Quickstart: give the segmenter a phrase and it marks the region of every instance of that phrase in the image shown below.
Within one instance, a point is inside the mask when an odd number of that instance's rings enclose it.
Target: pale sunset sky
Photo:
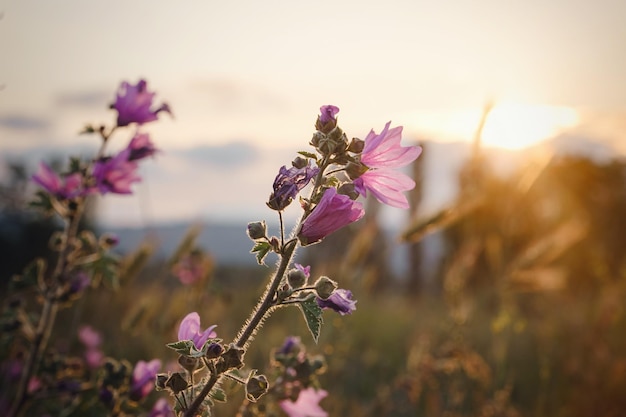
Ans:
[[[0,0],[0,166],[8,159],[94,149],[96,139],[76,134],[85,123],[112,123],[115,114],[107,109],[121,80],[145,78],[159,101],[168,101],[176,116],[144,126],[163,153],[142,167],[145,178],[132,197],[106,198],[100,210],[104,222],[115,224],[140,224],[154,221],[202,218],[229,219],[250,214],[251,204],[259,208],[255,213],[273,215],[264,206],[279,165],[288,164],[297,150],[306,150],[320,105],[334,104],[340,107],[339,122],[349,136],[364,137],[371,128],[379,132],[387,121],[403,126],[406,144],[421,140],[452,141],[471,139],[486,100],[496,103],[483,135],[487,145],[523,150],[534,143],[560,135],[599,143],[621,155],[626,154],[626,1],[620,0],[497,0],[277,1],[198,1]],[[126,144],[126,134],[120,133],[119,146]]]

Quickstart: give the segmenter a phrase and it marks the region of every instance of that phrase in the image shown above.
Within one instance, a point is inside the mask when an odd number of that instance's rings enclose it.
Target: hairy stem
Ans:
[[[83,204],[79,203],[74,211],[67,219],[64,232],[65,238],[51,280],[46,286],[44,297],[44,303],[32,344],[24,366],[20,380],[18,384],[13,404],[6,417],[16,417],[22,412],[28,398],[27,391],[28,384],[32,376],[36,374],[38,365],[45,352],[55,321],[59,307],[58,294],[58,290],[59,278],[64,274],[68,265],[68,258],[71,251],[70,241],[77,235],[78,225],[83,209]]]

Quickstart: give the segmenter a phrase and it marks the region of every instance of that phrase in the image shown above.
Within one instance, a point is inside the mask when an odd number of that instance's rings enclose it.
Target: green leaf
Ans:
[[[22,274],[13,276],[13,277],[10,283],[11,290],[19,290],[37,286],[35,285],[42,279],[46,268],[46,261],[40,258],[39,257],[26,266]]]
[[[310,297],[300,302],[299,306],[303,314],[306,321],[308,327],[315,341],[317,344],[321,329],[321,324],[323,323],[322,314],[322,310],[317,304],[315,297]]]
[[[178,353],[185,356],[190,356],[194,353],[198,351],[195,346],[194,341],[190,340],[177,341],[179,342],[168,343],[166,346],[174,350]]]
[[[299,151],[297,153],[308,158],[309,158],[313,159],[317,161],[317,155],[313,153],[305,151]]]
[[[220,402],[226,402],[227,398],[226,394],[224,390],[218,387],[216,387],[212,389],[210,393],[210,397],[214,400]]]
[[[256,255],[257,261],[259,265],[265,265],[264,260],[264,259],[272,248],[271,244],[269,242],[263,241],[259,241],[261,242],[256,242],[252,250],[251,249],[251,253],[256,253]]]

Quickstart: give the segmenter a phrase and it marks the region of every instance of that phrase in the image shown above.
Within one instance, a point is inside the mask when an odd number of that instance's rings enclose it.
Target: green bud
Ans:
[[[266,237],[267,230],[266,221],[260,221],[248,223],[247,228],[247,232],[249,237],[253,240],[262,239]]]
[[[321,276],[315,283],[315,289],[318,296],[323,299],[327,299],[338,287],[337,283],[325,276]]]
[[[190,373],[193,373],[195,370],[199,368],[199,359],[190,357],[184,355],[180,355],[178,359],[178,362],[181,367]]]
[[[308,159],[298,156],[292,162],[292,166],[296,168],[301,169],[307,167],[309,163]]]
[[[353,153],[357,153],[358,154],[362,152],[364,147],[365,142],[363,140],[356,138],[352,138],[352,139],[348,146],[348,151]]]
[[[347,164],[345,171],[349,178],[353,180],[361,176],[362,174],[368,170],[368,168],[362,164],[360,163],[355,163],[351,162]]]
[[[303,287],[306,283],[307,277],[303,271],[295,268],[288,271],[287,277],[288,282],[291,287],[295,289]]]

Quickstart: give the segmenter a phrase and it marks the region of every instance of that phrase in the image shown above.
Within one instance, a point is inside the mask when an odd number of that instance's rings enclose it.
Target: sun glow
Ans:
[[[482,146],[495,147],[513,150],[524,149],[555,136],[566,129],[575,126],[579,121],[578,113],[574,108],[511,102],[501,102],[495,104],[491,109],[484,124],[481,137]],[[422,139],[440,141],[473,141],[483,113],[481,109],[461,110],[426,112],[415,112],[407,117],[413,121],[407,126],[407,133]]]
[[[532,105],[516,103],[503,103],[495,105],[488,115],[482,133],[482,143],[486,146],[491,146],[514,150],[523,149],[555,136],[564,130],[575,125],[578,121],[578,113],[572,108],[541,105]]]

